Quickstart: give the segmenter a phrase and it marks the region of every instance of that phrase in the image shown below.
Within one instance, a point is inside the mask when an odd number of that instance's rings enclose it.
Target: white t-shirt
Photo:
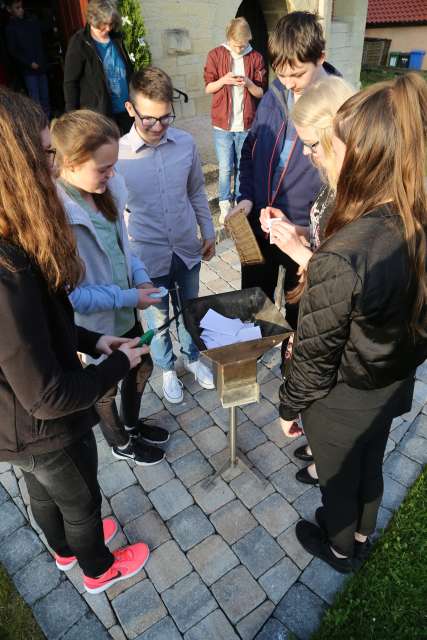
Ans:
[[[230,126],[230,131],[240,132],[245,130],[244,125],[243,111],[244,101],[244,96],[245,86],[240,86],[232,85],[232,110]],[[253,48],[249,45],[241,54],[237,54],[231,50],[228,44],[222,44],[230,53],[232,58],[232,74],[238,76],[245,76],[244,60],[244,56],[251,52]]]

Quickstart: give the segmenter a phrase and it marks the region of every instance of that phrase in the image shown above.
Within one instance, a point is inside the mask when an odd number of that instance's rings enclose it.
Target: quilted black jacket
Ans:
[[[427,341],[413,338],[407,325],[414,296],[414,287],[408,283],[409,265],[399,216],[387,205],[383,205],[346,226],[323,244],[310,261],[307,276],[307,288],[300,302],[298,329],[290,372],[280,389],[280,416],[287,420],[293,419],[316,400],[326,397],[335,385],[341,381],[354,388],[368,390],[379,389],[408,377],[427,356]]]

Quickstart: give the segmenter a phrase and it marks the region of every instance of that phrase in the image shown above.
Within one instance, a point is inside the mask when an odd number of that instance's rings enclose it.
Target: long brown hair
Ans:
[[[83,110],[66,113],[51,123],[52,144],[56,149],[56,161],[60,171],[64,168],[65,164],[78,166],[84,164],[100,147],[113,141],[119,141],[120,133],[116,124],[105,116],[90,110]],[[115,222],[118,216],[117,208],[111,193],[108,188],[101,194],[92,194],[95,203],[99,211],[109,220]]]
[[[407,285],[414,283],[416,291],[410,324],[413,331],[424,334],[425,330],[421,325],[420,318],[424,316],[427,300],[426,259],[427,200],[424,179],[427,145],[427,84],[417,73],[409,73],[390,82],[378,83],[350,98],[339,110],[334,122],[334,132],[347,147],[338,182],[335,207],[326,227],[325,237],[331,236],[348,223],[359,218],[382,203],[391,201],[401,218],[412,274]]]
[[[52,178],[46,154],[42,146],[41,133],[48,124],[45,116],[39,106],[26,97],[0,87],[0,237],[22,248],[25,252],[39,267],[50,288],[73,287],[78,283],[82,272],[81,262],[77,256],[75,240],[67,222],[66,214],[58,197],[55,185]],[[13,269],[5,255],[0,255],[0,264],[7,268]]]

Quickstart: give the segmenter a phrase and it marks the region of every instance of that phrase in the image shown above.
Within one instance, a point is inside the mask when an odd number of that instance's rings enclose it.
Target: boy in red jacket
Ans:
[[[205,92],[213,95],[211,112],[215,146],[219,167],[219,189],[220,223],[223,223],[234,202],[239,196],[239,184],[238,171],[242,147],[255,115],[258,100],[262,98],[267,81],[266,69],[262,55],[253,50],[249,43],[252,37],[249,25],[245,19],[241,17],[231,20],[226,29],[226,42],[209,52],[204,70]],[[234,175],[234,195],[231,189],[231,179]]]

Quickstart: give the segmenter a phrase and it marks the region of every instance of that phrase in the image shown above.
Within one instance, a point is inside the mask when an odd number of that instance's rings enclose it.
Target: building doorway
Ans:
[[[252,42],[253,48],[263,55],[269,73],[268,37],[278,20],[288,12],[287,7],[287,2],[284,0],[243,0],[240,5],[235,17],[243,17],[249,22],[253,37]]]
[[[264,14],[259,4],[258,0],[243,0],[236,14],[236,17],[244,17],[247,21],[249,23],[253,38],[251,44],[255,50],[262,54],[267,66],[268,58],[268,33],[266,24]]]

